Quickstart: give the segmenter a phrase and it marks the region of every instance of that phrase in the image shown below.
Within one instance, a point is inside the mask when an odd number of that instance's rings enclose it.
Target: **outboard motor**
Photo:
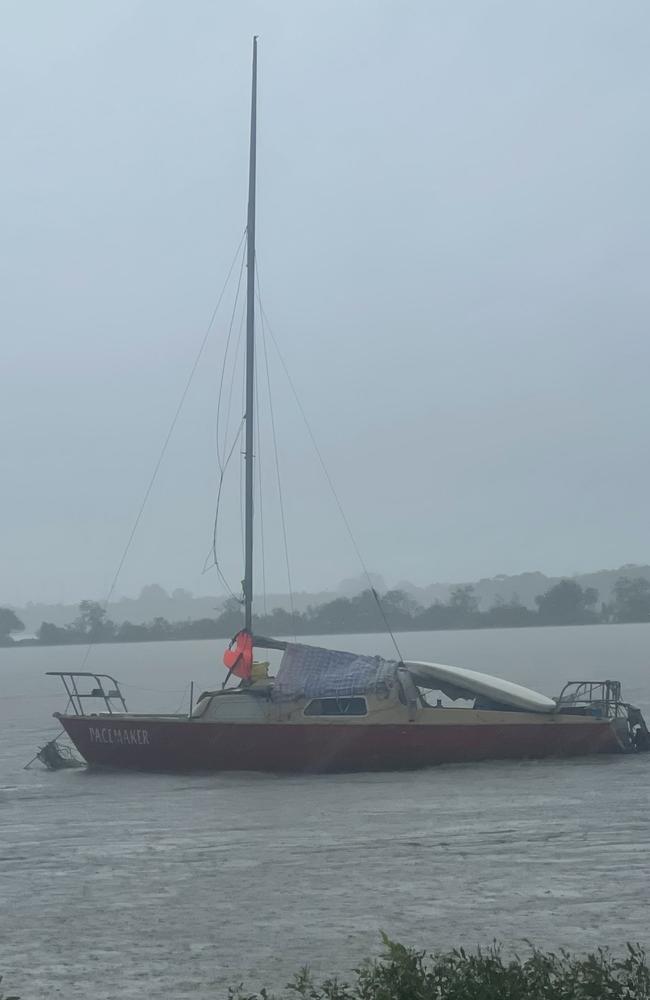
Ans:
[[[635,751],[640,752],[647,752],[650,748],[650,733],[640,710],[632,705],[628,705],[628,712],[627,716],[631,734],[632,745]]]

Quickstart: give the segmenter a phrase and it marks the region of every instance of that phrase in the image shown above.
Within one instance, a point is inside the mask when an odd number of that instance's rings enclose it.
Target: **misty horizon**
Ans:
[[[505,600],[522,599],[516,588],[518,582],[526,582],[527,593],[523,601],[532,607],[531,595],[539,593],[544,586],[565,579],[587,581],[590,586],[598,577],[609,581],[606,585],[608,592],[614,578],[627,575],[650,577],[650,565],[629,563],[618,566],[565,574],[548,574],[536,569],[530,569],[518,574],[495,574],[478,578],[457,580],[431,580],[421,584],[405,579],[393,581],[378,572],[369,571],[370,580],[362,573],[340,580],[335,584],[310,590],[294,590],[292,594],[297,608],[307,607],[310,600],[325,601],[336,596],[354,597],[372,585],[381,594],[404,589],[408,593],[441,597],[447,594],[455,587],[469,586],[478,589],[487,584],[491,594]],[[111,608],[122,605],[137,604],[161,598],[172,603],[195,602],[199,605],[215,600],[215,612],[230,598],[227,594],[198,594],[182,586],[167,588],[155,581],[143,584],[135,594],[115,593],[107,606],[104,598],[86,594],[65,602],[51,602],[31,598],[23,606],[75,608],[82,600],[90,600]],[[270,602],[276,600],[282,605],[291,605],[291,594],[281,591],[255,594],[255,604],[258,614],[265,606],[274,607]],[[21,609],[17,602],[3,602],[9,607]],[[539,581],[537,591],[533,581]],[[505,588],[499,591],[499,585]]]

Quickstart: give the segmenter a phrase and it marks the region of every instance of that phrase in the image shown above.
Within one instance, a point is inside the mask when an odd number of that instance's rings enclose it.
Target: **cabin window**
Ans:
[[[314,699],[305,707],[304,715],[309,716],[362,716],[367,715],[367,706],[366,699],[362,697],[345,697],[341,698],[329,697],[324,698]]]

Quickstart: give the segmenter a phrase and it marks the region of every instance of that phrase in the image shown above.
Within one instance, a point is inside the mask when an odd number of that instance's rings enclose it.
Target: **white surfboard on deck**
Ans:
[[[434,689],[441,684],[446,684],[469,693],[473,696],[483,696],[496,702],[529,711],[547,713],[555,711],[557,706],[554,700],[523,686],[488,674],[454,666],[417,661],[404,661],[403,665],[409,672],[418,686]]]

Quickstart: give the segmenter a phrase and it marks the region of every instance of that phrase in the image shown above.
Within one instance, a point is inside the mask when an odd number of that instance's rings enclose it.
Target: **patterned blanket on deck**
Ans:
[[[364,656],[352,653],[296,644],[287,644],[275,682],[273,696],[277,700],[288,700],[301,697],[311,698],[326,697],[348,697],[389,689],[395,682],[397,663],[377,657]]]

